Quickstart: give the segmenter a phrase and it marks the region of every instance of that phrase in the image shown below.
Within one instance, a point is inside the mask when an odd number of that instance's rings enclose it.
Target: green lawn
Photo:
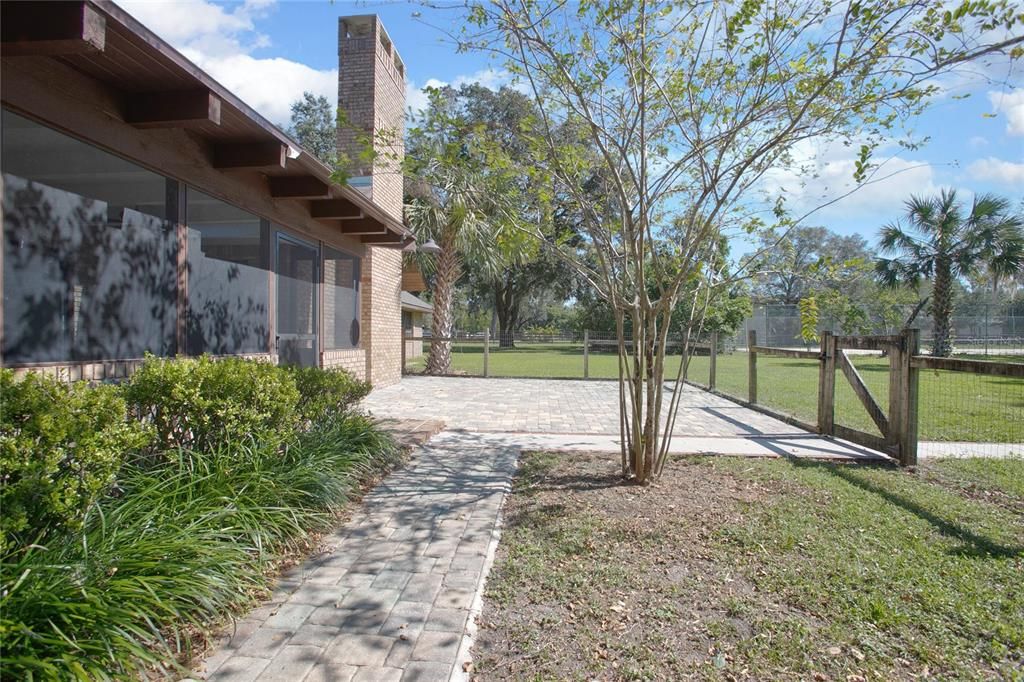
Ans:
[[[922,370],[920,377],[919,435],[922,440],[965,442],[1024,442],[1024,380],[944,371]],[[758,402],[811,423],[816,421],[818,371],[817,361],[762,356],[758,357]],[[489,376],[583,378],[582,344],[558,344],[521,344],[514,350],[491,350],[489,357]],[[841,374],[836,375],[836,421],[842,425],[877,434],[875,426]],[[737,352],[718,356],[717,361],[717,388],[725,393],[747,399],[747,353]],[[854,356],[854,362],[877,402],[888,411],[888,360],[875,356]],[[458,373],[483,375],[483,343],[460,343],[453,346],[453,369]],[[589,377],[594,378],[616,378],[618,374],[617,356],[612,353],[592,353],[589,360]],[[689,378],[698,383],[707,384],[710,358],[697,356],[691,360]],[[409,359],[407,371],[422,371],[424,357]],[[667,375],[674,376],[680,359],[676,356],[666,360]],[[991,360],[1021,361],[1021,356],[986,356]]]
[[[1024,663],[1024,515],[1024,459],[931,461],[915,471],[803,461],[726,458],[676,458],[657,485],[646,488],[621,484],[616,455],[527,453],[505,508],[505,528],[487,587],[475,655],[481,679],[724,680],[1021,680]]]

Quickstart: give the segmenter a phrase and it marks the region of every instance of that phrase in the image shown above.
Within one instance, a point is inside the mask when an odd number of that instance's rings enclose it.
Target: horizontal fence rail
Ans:
[[[1024,362],[1018,363],[999,361],[993,361],[916,355],[911,358],[911,365],[916,368],[966,372],[994,376],[1024,378]]]

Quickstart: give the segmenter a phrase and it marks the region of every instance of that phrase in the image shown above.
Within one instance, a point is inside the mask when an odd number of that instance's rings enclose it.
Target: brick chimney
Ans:
[[[403,158],[404,153],[405,73],[404,65],[377,15],[343,17],[339,18],[339,71],[338,108],[347,118],[348,125],[339,126],[337,148],[340,154],[353,160],[350,183],[366,192],[374,201],[397,219],[401,220],[403,183],[398,162],[391,157]],[[376,160],[368,164],[358,158],[363,147],[358,138],[373,135]],[[379,134],[386,136],[388,140],[380,141]]]
[[[403,221],[403,179],[399,163],[404,155],[405,68],[377,15],[339,17],[339,69],[338,110],[348,121],[338,128],[338,155],[352,159],[349,184],[363,192],[375,203],[399,221]],[[364,333],[361,344],[365,352],[366,378],[376,386],[392,384],[401,379],[401,250],[368,246],[362,262],[361,287],[361,316]],[[364,147],[360,138],[372,136],[376,157],[372,162],[360,161],[360,153]]]

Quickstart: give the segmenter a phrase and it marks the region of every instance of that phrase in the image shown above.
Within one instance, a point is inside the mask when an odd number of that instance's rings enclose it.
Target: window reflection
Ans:
[[[360,333],[359,323],[360,315],[360,260],[356,257],[325,246],[324,251],[324,298],[325,332],[324,347],[330,349],[342,349],[359,347]]]
[[[4,231],[3,296],[3,356],[5,363],[88,361],[137,358],[148,352],[164,356],[175,353],[177,309],[175,231],[168,217],[167,195],[177,185],[124,160],[5,110],[2,114],[3,208]]]
[[[187,193],[188,277],[188,307],[187,330],[189,354],[236,354],[269,352],[269,247],[265,227],[258,217],[190,188]]]

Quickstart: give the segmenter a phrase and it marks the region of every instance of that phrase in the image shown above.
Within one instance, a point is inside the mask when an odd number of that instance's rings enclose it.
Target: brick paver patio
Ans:
[[[394,417],[444,420],[448,427],[468,430],[537,433],[619,434],[617,382],[611,381],[475,378],[407,376],[398,384],[374,391],[363,403],[372,413]],[[685,387],[674,433],[693,436],[732,436],[804,434],[802,430],[699,389]],[[671,394],[665,391],[666,404]]]
[[[617,390],[613,382],[406,377],[400,384],[374,391],[363,403],[374,416],[400,420],[430,434],[439,419],[450,427],[416,450],[411,464],[391,475],[368,494],[350,522],[327,539],[325,554],[287,573],[269,602],[242,619],[196,674],[217,681],[346,682],[350,680],[390,681],[467,679],[462,665],[467,662],[474,616],[498,534],[498,514],[522,448],[545,448],[567,450],[617,449],[618,425]],[[811,434],[697,389],[685,389],[675,430],[677,446],[681,451],[771,456],[786,455],[849,458],[875,457],[874,453]]]

